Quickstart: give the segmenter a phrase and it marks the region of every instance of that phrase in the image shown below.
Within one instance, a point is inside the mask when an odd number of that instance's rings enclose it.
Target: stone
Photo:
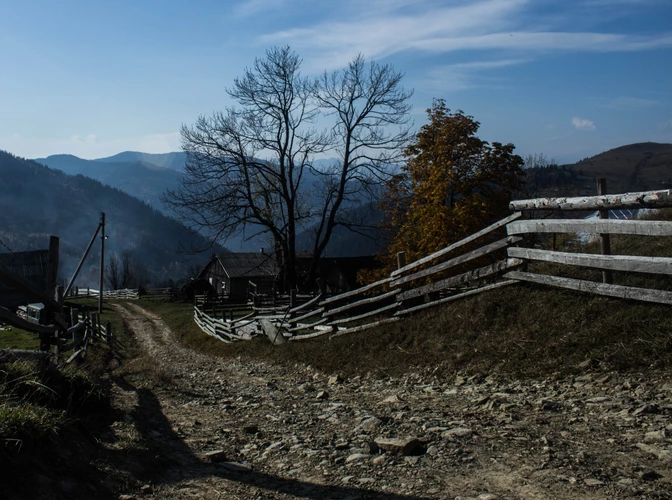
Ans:
[[[318,392],[316,396],[316,399],[321,400],[325,400],[329,398],[329,393],[326,391],[322,390]]]
[[[663,476],[655,471],[651,470],[640,473],[640,478],[645,481],[655,481],[662,478]]]
[[[343,382],[343,377],[342,379],[341,375],[334,375],[328,379],[328,384],[331,385],[335,385]]]
[[[431,445],[433,446],[428,447],[426,453],[431,456],[436,456],[438,455],[440,450],[439,449],[437,446]]]
[[[376,417],[371,417],[364,420],[359,424],[358,428],[367,432],[372,432],[379,428],[379,427],[383,425],[383,421]]]
[[[387,462],[387,458],[384,456],[378,456],[372,460],[372,464],[376,466],[381,466],[386,464]]]
[[[667,433],[664,429],[659,431],[651,431],[646,433],[644,438],[644,442],[647,443],[664,441],[667,437]]]
[[[424,454],[426,450],[425,446],[422,442],[415,438],[394,438],[390,439],[382,438],[378,438],[374,441],[381,449],[391,453],[406,456],[416,456]]]
[[[646,404],[636,409],[633,413],[634,416],[646,414],[654,414],[659,413],[660,410],[657,404]]]
[[[140,489],[142,493],[148,495],[152,493],[153,491],[153,489],[151,485],[149,484],[144,484]]]
[[[379,446],[373,441],[366,441],[363,446],[363,450],[365,453],[374,454],[379,452],[380,450]]]
[[[345,464],[351,463],[370,458],[370,454],[359,453],[355,453],[350,455],[345,459]]]
[[[585,480],[584,478],[584,483],[588,486],[599,486],[604,485],[604,482],[597,479],[590,478],[586,478]]]
[[[224,461],[226,460],[226,458],[224,450],[214,450],[209,452],[205,453],[205,457],[209,462],[214,463]]]
[[[387,397],[382,400],[381,403],[390,404],[398,403],[402,402],[402,400],[399,396],[395,394]]]
[[[453,440],[459,438],[467,438],[472,436],[473,430],[469,428],[459,427],[451,429],[442,432],[441,437],[445,439]]]
[[[490,493],[484,493],[477,496],[478,500],[499,500],[499,498],[497,495]]]

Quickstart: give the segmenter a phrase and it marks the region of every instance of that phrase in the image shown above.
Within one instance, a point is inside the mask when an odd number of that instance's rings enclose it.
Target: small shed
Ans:
[[[250,291],[255,291],[260,294],[274,294],[276,282],[279,274],[279,267],[273,256],[262,252],[256,253],[232,253],[219,253],[214,255],[199,274],[197,279],[206,279],[217,295],[223,296],[236,300],[243,300],[248,298]],[[256,290],[252,290],[251,281],[256,286]]]

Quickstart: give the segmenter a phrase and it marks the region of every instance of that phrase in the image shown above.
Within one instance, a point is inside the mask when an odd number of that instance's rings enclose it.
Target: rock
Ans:
[[[144,484],[140,489],[142,493],[147,495],[152,493],[153,491],[153,489],[151,485],[149,484]]]
[[[253,470],[251,465],[246,463],[234,462],[224,462],[219,465],[226,470],[231,472],[248,473]]]
[[[329,393],[326,391],[322,390],[318,392],[316,396],[316,399],[321,400],[325,400],[329,398]]]
[[[654,471],[650,470],[650,471],[643,472],[640,474],[640,478],[645,481],[655,481],[664,477],[660,474]]]
[[[331,385],[335,385],[343,382],[343,378],[339,375],[334,375],[328,379],[328,384]]]
[[[667,435],[667,434],[665,430],[661,430],[659,431],[651,431],[646,433],[643,441],[647,443],[664,441],[666,439]]]
[[[410,465],[416,465],[418,464],[420,459],[419,458],[418,456],[406,456],[404,459],[405,463],[406,463]]]
[[[391,404],[395,403],[399,403],[402,402],[402,399],[398,397],[395,393],[395,395],[392,395],[382,400],[381,403]]]
[[[656,456],[661,460],[669,462],[672,462],[672,452],[667,450],[643,443],[638,443],[634,446],[647,453],[650,453]]]
[[[215,450],[205,453],[205,458],[212,463],[220,462],[226,460],[225,454],[224,450]]]
[[[363,446],[363,450],[365,453],[374,454],[379,452],[380,450],[379,446],[373,441],[366,441]]]
[[[371,417],[366,419],[359,424],[358,428],[367,432],[372,432],[379,428],[379,427],[383,425],[383,421],[376,417]]]
[[[426,450],[425,446],[422,442],[415,438],[400,438],[392,439],[378,438],[374,441],[381,449],[391,453],[406,456],[415,456],[424,454]]]
[[[366,477],[367,478],[362,478],[358,479],[358,482],[361,484],[369,484],[375,482],[375,480],[374,478]]]
[[[123,494],[125,495],[120,495],[118,498],[118,500],[135,500],[135,497],[131,495],[129,495]]]
[[[543,399],[538,403],[539,409],[547,411],[559,411],[562,409],[562,405],[560,402],[549,399]]]
[[[351,463],[370,458],[370,454],[359,453],[355,453],[350,455],[345,459],[345,464]]]
[[[439,449],[437,446],[431,445],[433,446],[428,447],[426,453],[431,456],[436,456],[438,455],[440,450]]]
[[[372,464],[376,466],[381,466],[386,464],[387,460],[388,459],[384,456],[378,456],[372,460]]]
[[[464,385],[466,381],[464,377],[458,376],[455,377],[454,385],[458,387]]]
[[[469,428],[458,427],[444,431],[441,435],[442,438],[452,440],[458,438],[468,438],[473,434],[473,430]]]
[[[586,478],[585,480],[584,478],[584,483],[588,486],[597,486],[604,485],[604,482],[597,479],[590,478]]]
[[[659,413],[660,410],[657,404],[645,404],[634,411],[633,414],[634,416],[646,414],[654,414]]]
[[[500,498],[496,495],[491,493],[483,493],[485,494],[481,494],[477,497],[478,499],[479,500],[497,500]]]

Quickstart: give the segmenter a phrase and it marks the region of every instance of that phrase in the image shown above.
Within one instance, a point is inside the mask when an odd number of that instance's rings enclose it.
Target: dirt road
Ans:
[[[354,378],[345,380],[302,366],[285,367],[258,361],[221,359],[205,356],[179,346],[161,319],[130,303],[115,306],[166,382],[145,386],[116,381],[116,404],[131,416],[118,426],[117,442],[145,448],[148,463],[136,465],[144,487],[125,492],[127,498],[280,498],[339,499],[518,498],[523,499],[616,498],[672,498],[672,385],[669,374],[590,374],[572,378],[518,381],[493,376],[440,380],[415,374],[393,379]]]

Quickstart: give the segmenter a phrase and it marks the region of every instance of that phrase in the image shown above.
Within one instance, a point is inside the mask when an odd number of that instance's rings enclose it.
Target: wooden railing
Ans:
[[[229,320],[224,312],[219,319],[209,316],[199,307],[195,307],[195,320],[204,331],[226,341],[248,339],[264,330],[274,343],[278,343],[278,331],[287,340],[309,339],[324,335],[336,336],[360,331],[394,321],[413,313],[486,291],[520,282],[529,282],[609,296],[668,304],[672,304],[672,292],[668,291],[612,284],[527,272],[529,262],[547,262],[605,270],[672,275],[672,258],[559,252],[525,247],[529,234],[564,233],[628,234],[648,236],[672,236],[672,222],[647,220],[563,219],[523,220],[521,211],[517,211],[511,215],[470,236],[426,257],[397,269],[387,278],[351,291],[330,297],[319,295],[301,305],[278,307],[272,310],[253,310],[243,318]],[[672,206],[672,191],[667,190],[576,198],[546,198],[511,202],[511,210],[604,210],[608,208],[658,208]],[[506,234],[500,239],[493,238],[497,232],[506,230]],[[487,238],[488,242],[473,249],[476,242]],[[470,249],[456,256],[457,251]],[[484,258],[491,260],[483,266]]]

